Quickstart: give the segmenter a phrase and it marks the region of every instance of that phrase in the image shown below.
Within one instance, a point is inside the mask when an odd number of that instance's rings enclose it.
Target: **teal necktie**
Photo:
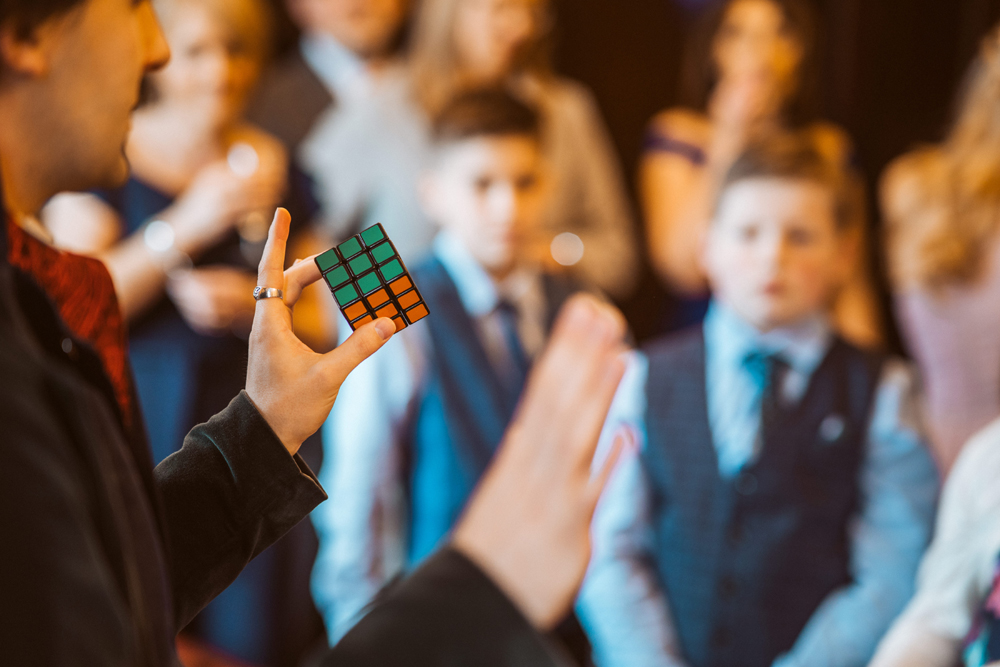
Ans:
[[[761,400],[761,434],[765,435],[781,414],[783,401],[781,395],[782,385],[791,367],[778,353],[755,351],[747,355],[744,362],[753,377],[760,392]]]

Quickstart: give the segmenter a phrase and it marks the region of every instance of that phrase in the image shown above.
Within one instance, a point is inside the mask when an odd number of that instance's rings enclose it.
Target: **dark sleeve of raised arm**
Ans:
[[[224,411],[191,431],[180,450],[156,466],[155,477],[163,500],[178,629],[182,627],[213,598],[232,582],[247,563],[309,514],[326,496],[312,472],[300,457],[290,455],[245,393],[241,392]]]
[[[558,667],[565,664],[557,649],[535,630],[502,591],[475,565],[455,550],[446,548],[431,558],[409,577],[382,593],[367,614],[327,655],[322,667],[350,667],[366,665],[385,667],[430,667],[438,665],[476,665],[480,667]]]

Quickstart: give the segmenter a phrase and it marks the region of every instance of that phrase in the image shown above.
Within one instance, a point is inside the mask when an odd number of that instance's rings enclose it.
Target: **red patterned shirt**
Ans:
[[[128,370],[126,331],[110,274],[104,264],[96,259],[58,250],[35,238],[11,220],[7,226],[9,260],[12,265],[32,276],[53,302],[66,325],[76,338],[90,345],[98,355],[114,390],[127,428],[131,428],[132,396],[131,377]]]

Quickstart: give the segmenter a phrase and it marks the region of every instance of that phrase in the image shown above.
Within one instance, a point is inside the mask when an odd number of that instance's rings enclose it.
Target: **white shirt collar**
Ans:
[[[38,218],[34,216],[26,215],[17,220],[17,224],[26,232],[43,243],[50,246],[54,246],[54,239],[50,231],[40,222]]]
[[[347,102],[368,96],[371,92],[373,85],[372,75],[364,60],[329,35],[321,33],[307,33],[301,38],[299,46],[302,57],[338,101]]]
[[[540,274],[526,267],[519,267],[498,286],[460,241],[452,234],[446,231],[442,231],[434,238],[433,253],[441,262],[456,286],[466,311],[473,317],[482,317],[491,313],[496,307],[501,298],[505,298],[520,308],[528,294],[540,290]]]

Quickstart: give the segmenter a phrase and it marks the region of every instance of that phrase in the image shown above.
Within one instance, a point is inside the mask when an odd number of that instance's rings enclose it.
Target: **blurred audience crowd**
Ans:
[[[810,666],[983,665],[1000,659],[1000,112],[1000,31],[986,35],[961,92],[953,125],[941,142],[901,156],[886,170],[878,193],[866,193],[850,135],[820,115],[816,18],[807,0],[724,0],[707,8],[685,56],[681,105],[650,118],[639,165],[621,165],[592,92],[555,71],[550,55],[557,16],[547,0],[283,0],[153,0],[173,57],[146,79],[125,150],[132,176],[120,189],[60,194],[24,230],[50,244],[106,263],[121,307],[137,396],[128,395],[123,361],[106,361],[125,414],[138,400],[156,463],[174,453],[188,431],[224,409],[245,384],[256,275],[275,206],[291,212],[289,259],[310,257],[379,222],[407,261],[432,315],[361,365],[344,384],[328,420],[301,452],[331,497],[310,518],[264,552],[181,633],[182,657],[195,665],[304,665],[353,627],[385,586],[426,560],[451,534],[514,417],[533,361],[543,351],[561,305],[581,291],[621,304],[635,290],[642,256],[678,304],[655,338],[633,353],[606,425],[599,456],[624,428],[637,444],[623,453],[593,524],[594,554],[574,612],[550,636],[572,665]],[[325,287],[312,286],[295,308],[295,332],[316,351],[331,350],[351,332]],[[911,360],[891,354],[871,258],[887,257],[893,310]],[[298,39],[279,54],[273,31],[278,12],[294,21]],[[877,197],[885,234],[868,221],[868,198]],[[634,207],[623,173],[638,168],[639,197]]]

